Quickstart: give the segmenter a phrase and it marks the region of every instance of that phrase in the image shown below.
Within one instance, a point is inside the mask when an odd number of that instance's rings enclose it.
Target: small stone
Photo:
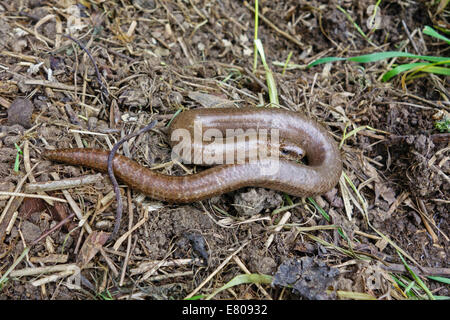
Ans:
[[[101,220],[97,222],[96,223],[95,225],[97,229],[105,231],[110,229],[112,226],[112,222],[107,220]]]
[[[266,209],[270,210],[280,206],[282,202],[282,198],[281,195],[272,190],[268,190],[263,188],[251,188],[246,192],[239,192],[235,194],[234,201],[233,205],[240,216],[252,216],[258,214]]]
[[[257,272],[261,274],[265,274],[269,275],[273,274],[277,267],[277,264],[273,258],[269,257],[262,257],[264,258],[260,258],[257,265]]]
[[[156,8],[156,4],[154,0],[136,0],[132,1],[133,5],[139,9],[151,10]]]
[[[174,91],[172,91],[169,95],[169,99],[172,104],[176,105],[180,105],[183,101],[183,97],[181,93]]]
[[[89,116],[87,125],[89,130],[94,130],[97,126],[98,118],[94,117],[90,117]]]
[[[8,125],[13,125],[18,124],[26,128],[31,128],[31,116],[34,108],[33,103],[29,100],[25,98],[16,98],[12,103],[8,109]]]
[[[39,227],[36,225],[28,221],[23,221],[21,225],[21,231],[23,235],[24,239],[27,243],[31,242],[36,239],[41,235],[41,231]]]

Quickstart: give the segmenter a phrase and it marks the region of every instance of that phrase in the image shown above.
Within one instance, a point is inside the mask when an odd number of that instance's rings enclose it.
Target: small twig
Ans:
[[[408,38],[410,41],[414,49],[418,55],[421,55],[421,53],[420,51],[413,40],[413,39],[409,30],[404,20],[402,18],[402,22],[403,28],[404,28]]]
[[[128,135],[123,138],[118,142],[114,146],[109,154],[108,159],[107,167],[109,176],[116,196],[117,205],[116,218],[114,229],[110,236],[109,241],[115,238],[117,234],[119,229],[122,216],[123,205],[118,184],[113,171],[113,159],[118,149],[123,143],[132,138],[136,136],[146,132],[153,128],[156,125],[157,121],[155,120],[150,123],[150,124],[136,132]]]
[[[441,133],[439,134],[435,134],[431,135],[431,138],[434,143],[445,142],[447,143],[450,142],[450,133]]]
[[[28,79],[24,81],[25,86],[26,85],[39,85],[51,88],[70,91],[75,91],[75,86],[52,81],[36,79]]]
[[[51,181],[30,183],[26,185],[25,190],[27,192],[51,191],[71,188],[78,187],[88,184],[92,184],[101,181],[102,176],[99,172],[98,174],[81,176],[81,177],[70,178],[62,180],[55,180]]]
[[[14,25],[23,30],[33,35],[37,38],[45,41],[46,42],[52,44],[50,45],[54,45],[55,43],[55,41],[46,37],[42,35],[37,34],[35,31],[24,26],[17,22],[15,22]]]
[[[114,276],[116,277],[119,276],[119,273],[114,263],[110,257],[108,256],[103,247],[99,249],[99,251],[102,256],[105,260]]]
[[[22,10],[23,11],[19,11],[19,16],[22,16],[30,18],[33,22],[38,22],[40,19],[36,16]]]
[[[27,172],[25,176],[18,182],[16,187],[14,191],[14,193],[19,193],[23,185],[28,178],[28,177],[34,169],[38,164],[37,162],[31,169],[29,172]],[[9,209],[11,206],[15,198],[15,196],[12,196],[9,200],[2,213],[0,216],[0,225],[7,214]],[[11,214],[16,210],[12,210]],[[0,237],[1,239],[1,234]]]
[[[51,266],[36,267],[20,269],[21,270],[12,271],[10,274],[11,277],[18,277],[33,276],[40,275],[48,273],[65,271],[69,269],[74,269],[77,267],[75,263],[70,263],[72,264],[62,264]]]
[[[195,289],[189,294],[184,299],[188,299],[195,295],[198,291],[210,281],[219,271],[223,269],[228,262],[248,244],[250,242],[246,242],[243,244],[236,250],[223,261],[206,279]]]
[[[84,219],[84,218],[81,210],[70,194],[67,190],[61,190],[69,205],[80,221],[81,223]],[[82,225],[83,225],[83,229],[84,227],[89,235],[92,231],[92,229],[90,226],[85,220]],[[57,173],[53,172],[51,174],[52,178],[56,180],[60,180],[60,179]]]
[[[125,278],[126,271],[129,261],[131,252],[132,240],[131,233],[128,238],[128,240],[125,258],[123,262],[121,275],[120,279],[119,286],[123,286],[123,285]],[[128,211],[129,219],[128,228],[130,231],[133,227],[133,212],[131,200],[131,192],[129,188],[127,190]]]
[[[78,40],[66,34],[61,35],[73,41],[79,45],[86,53],[94,66],[96,72],[97,80],[101,89],[101,92],[104,97],[108,97],[109,95],[108,91],[106,87],[103,83],[99,70],[96,63],[89,50]]]
[[[234,262],[247,274],[251,274],[251,273],[244,264],[239,257],[235,255],[233,258]],[[265,296],[266,299],[269,300],[273,300],[271,296],[269,294],[262,286],[260,283],[255,283],[255,284],[258,288]]]
[[[406,139],[410,137],[411,136],[403,135],[392,135],[386,139],[382,141],[383,143],[391,145],[398,145],[399,143],[403,143]],[[441,134],[436,134],[430,135],[430,139],[435,143],[439,143],[443,142],[447,143],[450,142],[450,133],[439,133]]]
[[[108,52],[113,54],[119,57],[123,58],[127,60],[131,63],[135,61],[136,59],[119,52],[117,52],[113,50],[112,49],[102,45],[98,45],[102,48],[107,50]],[[170,48],[171,47],[167,48],[170,49]]]
[[[186,45],[183,39],[183,37],[178,37],[177,40],[181,47],[183,52],[188,60],[188,61],[190,65],[194,65],[195,63],[191,55],[188,50]]]
[[[255,74],[248,69],[247,68],[243,68],[244,72],[254,81],[267,93],[269,92],[269,91],[268,87],[264,84],[265,83],[258,78],[257,78]]]
[[[416,198],[416,200],[418,204],[419,209],[418,211],[425,227],[431,237],[433,241],[433,244],[438,244],[439,242],[439,238],[431,227],[431,226],[428,220],[432,220],[430,221],[435,225],[434,221],[429,217],[424,201],[422,199]]]
[[[17,197],[35,198],[51,200],[61,202],[68,202],[65,200],[60,198],[43,195],[30,194],[18,192],[6,192],[0,191],[0,195],[10,196]]]
[[[406,97],[409,97],[422,102],[433,107],[438,110],[440,110],[443,108],[447,110],[450,110],[450,108],[441,103],[441,101],[436,102],[434,101],[428,100],[426,99],[410,93],[409,92],[405,92],[398,90],[390,90],[391,93],[403,99]]]
[[[142,219],[137,223],[123,235],[116,241],[113,247],[114,250],[118,250],[120,246],[126,238],[130,237],[132,233],[148,220],[148,211],[145,211],[144,216],[144,218]]]
[[[149,272],[157,266],[162,267],[176,267],[185,266],[198,265],[202,260],[197,258],[193,259],[189,258],[185,258],[183,259],[165,260],[161,260],[145,261],[138,264],[136,268],[130,270],[130,276],[138,275]],[[112,253],[120,255],[120,252],[115,251],[110,253]],[[133,258],[137,259],[140,257],[135,257]]]
[[[443,268],[435,267],[437,268],[427,267],[421,267],[420,269],[412,266],[409,267],[418,275],[427,276],[434,276],[449,277],[450,275],[450,268]],[[390,264],[388,265],[381,265],[382,268],[387,271],[392,272],[402,273],[406,273],[408,274],[409,272],[405,267],[403,264]]]
[[[38,242],[53,232],[58,229],[70,220],[75,216],[75,213],[73,211],[71,214],[62,220],[57,224],[56,225],[45,232],[40,236],[34,240],[32,241],[31,246],[33,246]]]
[[[51,267],[43,267],[42,269],[36,268],[22,269],[24,270],[14,271],[15,268],[27,255],[31,247],[44,238],[52,232],[59,228],[71,219],[75,215],[73,212],[72,214],[44,233],[39,237],[32,242],[30,246],[25,247],[21,254],[8,269],[2,276],[0,279],[0,286],[6,280],[8,275],[12,277],[20,275],[21,276],[29,274],[37,274],[34,272],[38,271],[42,272],[45,269],[61,268],[62,267],[64,268],[68,265],[59,265]]]
[[[428,164],[429,169],[430,168],[438,174],[442,176],[446,181],[447,179],[447,183],[450,183],[450,178],[441,170],[436,165],[432,164]],[[410,152],[412,153],[425,161],[427,160],[423,155],[413,150]]]
[[[279,28],[273,23],[263,15],[259,12],[259,16],[261,19],[263,21],[271,28],[282,36],[294,43],[301,48],[304,49],[305,45],[297,39]],[[247,1],[244,1],[244,6],[245,6],[251,11],[255,14],[255,11],[253,7],[249,5]]]
[[[182,277],[194,275],[192,270],[190,271],[180,272],[169,274],[153,276],[148,278],[147,280],[150,282],[156,281],[160,281],[176,277]]]
[[[29,140],[26,140],[24,144],[23,152],[23,156],[24,166],[26,173],[31,172],[31,165],[29,147]],[[30,183],[36,183],[36,179],[32,173],[30,173],[29,178],[28,177]],[[49,205],[53,206],[54,204],[53,200],[48,199],[44,199]],[[43,196],[48,196],[45,192],[41,191],[38,190],[37,193]],[[26,188],[28,186],[25,186],[25,192],[32,193],[34,192],[27,191]]]
[[[267,240],[265,244],[265,248],[269,248],[272,243],[274,239],[274,234],[276,232],[280,232],[283,227],[289,219],[291,217],[291,213],[288,211],[286,211],[283,216],[280,220],[274,231],[275,232],[271,234],[270,235]]]

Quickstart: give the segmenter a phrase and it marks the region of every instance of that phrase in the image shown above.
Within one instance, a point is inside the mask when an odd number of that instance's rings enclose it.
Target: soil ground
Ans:
[[[375,1],[261,1],[258,34],[278,89],[280,104],[285,108],[305,113],[323,124],[341,146],[345,176],[331,192],[308,200],[261,188],[246,188],[189,205],[176,205],[149,199],[121,184],[124,212],[116,250],[103,240],[113,228],[117,204],[108,175],[94,176],[94,182],[63,190],[31,192],[27,184],[96,174],[94,170],[45,161],[42,156],[46,148],[86,147],[108,149],[122,137],[141,128],[154,119],[158,120],[157,128],[130,141],[119,152],[166,174],[183,175],[188,170],[200,171],[204,168],[171,163],[166,126],[178,110],[230,104],[239,107],[267,105],[270,100],[261,61],[253,72],[254,4],[232,0],[152,1],[54,1],[27,0],[21,1],[0,1],[0,192],[0,275],[9,274],[1,286],[0,299],[182,299],[190,296],[209,295],[238,275],[249,273],[271,276],[270,281],[263,277],[218,293],[213,299],[429,299],[429,295],[417,284],[405,293],[413,278],[404,267],[401,256],[434,296],[449,297],[449,286],[428,276],[449,277],[449,132],[439,132],[434,124],[447,116],[450,107],[448,77],[429,74],[409,80],[400,75],[385,83],[380,76],[398,63],[411,63],[413,59],[391,59],[365,64],[342,61],[306,68],[307,64],[321,57],[333,56],[348,57],[383,51],[403,51],[421,55],[448,56],[450,45],[421,33],[425,25],[449,29],[448,12],[439,7],[439,1],[381,1],[376,17],[377,29],[370,24]],[[4,192],[19,192],[61,198],[63,202],[13,196]],[[59,228],[49,230],[74,213],[84,217],[85,227],[79,228],[79,217]],[[20,259],[25,245],[30,249],[11,274],[8,269]],[[78,281],[68,282],[75,269],[81,272]],[[75,41],[61,35],[69,34],[86,48],[93,60]],[[21,150],[18,170],[14,170],[18,146]],[[355,26],[359,26],[368,38],[364,38]]]

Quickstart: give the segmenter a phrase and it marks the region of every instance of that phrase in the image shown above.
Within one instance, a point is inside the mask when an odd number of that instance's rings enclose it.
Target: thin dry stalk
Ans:
[[[101,174],[99,172],[98,174],[88,175],[71,178],[69,178],[62,180],[57,180],[51,181],[30,183],[25,186],[25,190],[28,192],[36,192],[51,191],[67,189],[79,187],[84,186],[90,184],[94,184],[101,181],[103,179]]]
[[[195,295],[198,291],[206,285],[216,274],[222,270],[229,261],[247,245],[250,243],[246,242],[242,245],[229,256],[210,274],[208,276],[203,282],[188,295],[184,299],[188,299]]]

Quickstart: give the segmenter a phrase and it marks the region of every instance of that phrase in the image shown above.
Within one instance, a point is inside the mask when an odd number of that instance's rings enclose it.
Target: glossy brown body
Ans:
[[[234,128],[279,129],[279,137],[288,141],[295,141],[298,148],[304,151],[309,165],[284,159],[278,160],[279,170],[269,175],[264,173],[260,168],[269,164],[270,159],[261,159],[255,162],[214,166],[195,174],[183,176],[172,176],[161,174],[141,166],[136,162],[124,156],[116,155],[114,159],[113,166],[116,177],[130,186],[146,194],[152,198],[177,203],[187,203],[200,200],[248,186],[272,188],[296,196],[311,196],[325,193],[337,184],[342,170],[342,162],[339,150],[335,141],[322,126],[306,116],[296,112],[270,108],[246,108],[242,109],[228,108],[215,109],[196,109],[183,112],[175,118],[170,127],[170,135],[175,129],[182,128],[193,131],[193,120],[201,120],[203,129],[213,128],[224,131],[228,128]],[[107,171],[107,160],[109,152],[105,150],[89,149],[60,149],[46,152],[44,156],[48,159],[74,165],[80,165],[90,167],[102,171]]]

